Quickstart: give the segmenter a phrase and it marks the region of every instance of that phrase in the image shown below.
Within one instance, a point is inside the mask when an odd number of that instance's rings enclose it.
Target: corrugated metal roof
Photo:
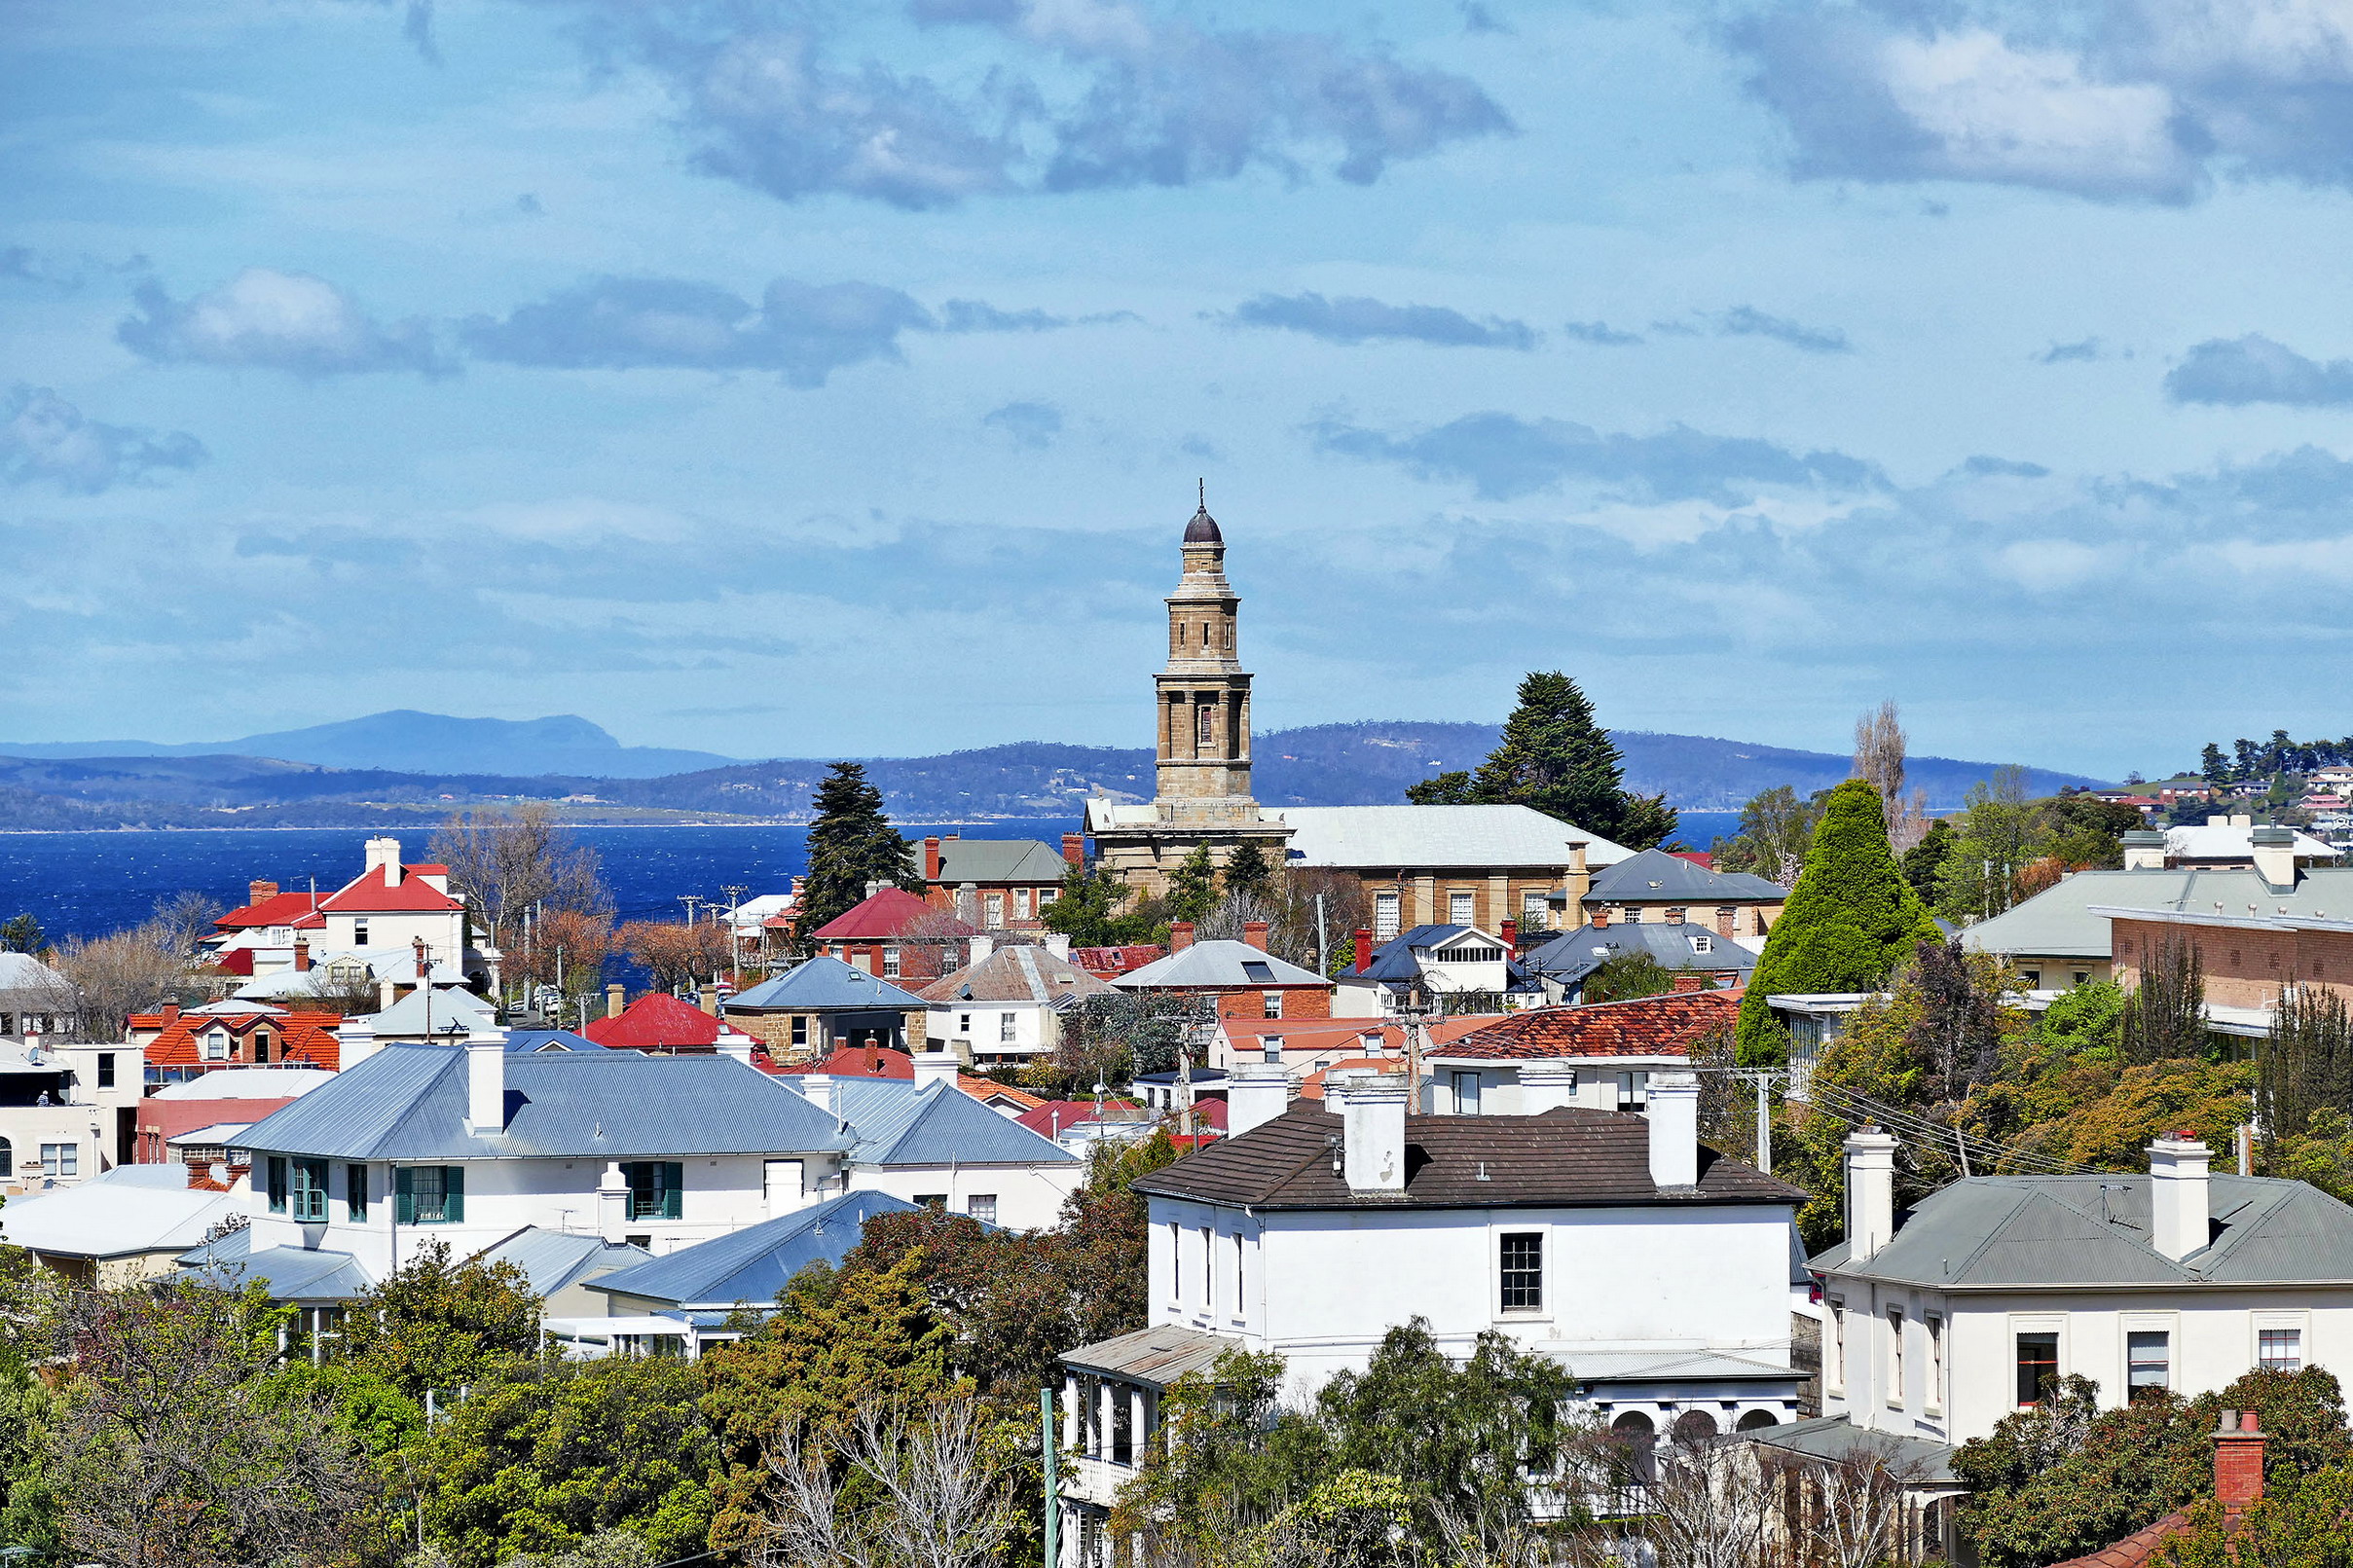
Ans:
[[[147,1098],[160,1101],[186,1101],[297,1098],[333,1080],[335,1074],[321,1070],[298,1067],[222,1068],[163,1087]]]
[[[1058,849],[1034,840],[953,838],[941,841],[938,884],[951,885],[966,882],[1049,884],[1059,882],[1069,867]]]
[[[529,1225],[468,1259],[486,1264],[511,1263],[525,1274],[533,1291],[543,1299],[583,1279],[603,1275],[649,1260],[653,1255],[644,1249],[626,1244],[607,1243],[600,1235],[564,1232]]]
[[[1103,1373],[1162,1390],[1187,1373],[1208,1372],[1225,1354],[1248,1349],[1242,1340],[1174,1326],[1160,1326],[1141,1330],[1064,1352],[1060,1360],[1074,1369]]]
[[[881,1192],[852,1192],[598,1278],[596,1289],[685,1308],[722,1308],[738,1303],[768,1305],[795,1273],[815,1260],[837,1266],[861,1239],[864,1221],[878,1214],[918,1212],[915,1205]]]
[[[116,1166],[78,1185],[11,1199],[0,1216],[0,1239],[38,1252],[80,1258],[102,1258],[189,1247],[230,1211],[230,1194],[188,1187],[186,1166],[175,1164]]]
[[[1688,899],[1695,904],[1785,899],[1790,891],[1764,878],[1745,873],[1715,872],[1659,849],[1637,853],[1595,875],[1584,903]]]
[[[1614,955],[1636,951],[1649,953],[1663,967],[1717,972],[1753,970],[1758,956],[1732,939],[1717,934],[1704,924],[1672,925],[1652,923],[1636,925],[1613,924],[1604,928],[1586,927],[1564,933],[1530,951],[1522,962],[1526,968],[1569,985],[1579,981]],[[1699,951],[1699,942],[1705,942],[1707,951]]]
[[[961,1002],[1025,1002],[1044,1004],[1071,998],[1109,994],[1113,988],[1072,962],[1039,946],[1021,945],[1000,948],[978,964],[969,966],[924,987],[921,996],[935,1007]]]
[[[1917,1473],[1922,1481],[1950,1484],[1955,1478],[1950,1468],[1952,1446],[1928,1440],[1856,1428],[1848,1416],[1814,1418],[1738,1432],[1737,1440],[1751,1441],[1817,1459],[1838,1463],[1858,1452],[1868,1455],[1892,1457]]]
[[[957,1089],[943,1084],[919,1087],[908,1079],[837,1079],[833,1088],[856,1142],[850,1158],[857,1165],[890,1167],[966,1165],[1062,1165],[1077,1163],[1079,1157]]]
[[[503,1055],[507,1120],[504,1133],[477,1137],[465,1128],[467,1054],[463,1047],[395,1043],[258,1123],[239,1144],[260,1151],[354,1159],[485,1159],[519,1156],[619,1158],[655,1155],[809,1152],[844,1147],[830,1117],[765,1074],[724,1055],[650,1055],[625,1049]]]
[[[1306,985],[1323,986],[1330,984],[1322,977],[1238,939],[1199,942],[1112,980],[1112,986],[1125,990],[1195,987],[1236,987]],[[1261,966],[1263,973],[1254,973],[1244,966]]]
[[[509,1030],[506,1034],[506,1048],[513,1052],[531,1052],[552,1050],[584,1050],[601,1048],[593,1041],[573,1032],[562,1030]]]
[[[1564,868],[1571,862],[1570,842],[1582,839],[1588,868],[1615,865],[1636,852],[1527,807],[1515,805],[1378,805],[1338,807],[1285,807],[1276,816],[1293,829],[1288,848],[1290,864],[1358,868],[1414,867],[1495,867]]]
[[[202,1282],[233,1292],[258,1281],[273,1300],[283,1302],[348,1301],[369,1291],[375,1282],[350,1254],[279,1247],[229,1258],[216,1249],[212,1262],[193,1266],[185,1272]]]
[[[927,1005],[920,997],[828,955],[819,955],[781,974],[729,998],[721,1009],[726,1013],[776,1010],[813,1010],[853,1008],[920,1009]]]
[[[1583,1341],[1541,1341],[1536,1348],[1563,1365],[1578,1381],[1589,1383],[1670,1381],[1707,1381],[1795,1380],[1800,1374],[1790,1366],[1706,1349],[1621,1351],[1595,1350]]]
[[[2353,867],[2317,866],[2301,869],[2295,889],[2275,892],[2250,869],[2098,870],[2078,872],[2002,914],[1965,929],[1960,934],[1964,946],[1972,951],[2021,955],[2103,959],[2112,956],[2110,918],[2089,913],[2094,906],[2243,916],[2253,904],[2258,914],[2317,918],[2333,908],[2340,919],[2353,913]]]

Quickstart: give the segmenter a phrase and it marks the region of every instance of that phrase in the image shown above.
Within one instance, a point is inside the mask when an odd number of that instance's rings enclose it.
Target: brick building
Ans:
[[[970,938],[980,933],[980,929],[923,897],[895,887],[884,887],[814,931],[809,938],[818,952],[886,980],[927,983],[962,967]]]
[[[296,1064],[334,1072],[340,1067],[341,1042],[335,1031],[345,1020],[333,1012],[293,1009],[254,1001],[234,1000],[184,1009],[172,1003],[154,1013],[130,1015],[127,1039],[141,1050],[151,1076],[176,1080],[226,1069]]]
[[[953,834],[925,837],[921,846],[928,903],[984,930],[1040,929],[1043,915],[1058,895],[1062,879],[1068,868],[1084,863],[1084,836],[1071,832],[1062,836],[1060,851],[1035,840],[966,838]]]
[[[1332,1016],[1332,982],[1271,954],[1266,949],[1267,925],[1255,921],[1245,926],[1245,939],[1195,942],[1192,923],[1178,922],[1171,927],[1171,951],[1167,957],[1112,980],[1114,988],[1138,993],[1213,998],[1216,1015],[1221,1020],[1309,1018],[1326,1020]]]

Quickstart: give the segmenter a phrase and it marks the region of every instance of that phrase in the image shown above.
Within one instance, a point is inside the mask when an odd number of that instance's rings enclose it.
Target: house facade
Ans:
[[[1599,926],[1637,926],[1655,924],[1686,928],[1761,951],[1762,941],[1784,906],[1790,890],[1758,876],[1718,871],[1654,848],[1630,857],[1597,872],[1582,898],[1583,921]]]
[[[1709,927],[1688,922],[1622,925],[1601,921],[1561,934],[1523,955],[1522,964],[1549,1003],[1582,1003],[1587,980],[1612,958],[1640,953],[1671,971],[1702,977],[1715,988],[1744,987],[1759,957],[1748,945],[1723,935]]]
[[[1063,876],[1070,867],[1084,863],[1084,836],[1072,833],[1063,835],[1059,850],[1034,840],[967,838],[952,834],[925,837],[921,851],[929,903],[985,931],[1041,930],[1043,915],[1058,896]]]
[[[970,937],[979,934],[979,928],[946,910],[935,908],[926,898],[895,887],[883,887],[809,935],[818,952],[883,980],[927,983],[958,967]]]
[[[842,1048],[870,1045],[901,1050],[921,1037],[929,1003],[915,993],[836,957],[822,954],[728,999],[722,1006],[726,1022],[762,1041],[769,1056],[781,1063],[805,1064]]]
[[[1514,958],[1515,923],[1506,920],[1498,936],[1469,926],[1438,925],[1414,927],[1376,948],[1369,928],[1354,932],[1355,963],[1336,977],[1333,1012],[1336,1017],[1381,1018],[1409,1005],[1435,1007],[1443,1011],[1473,1010],[1494,1013],[1541,1001],[1541,993]]]
[[[1065,940],[1057,946],[1018,945],[999,948],[986,936],[973,939],[974,963],[921,990],[929,1008],[925,1029],[929,1045],[954,1053],[965,1065],[976,1067],[1017,1066],[1051,1054],[1061,1041],[1063,1016],[1089,997],[1115,994],[1113,986],[1087,973],[1071,961]]]
[[[1410,928],[1445,924],[1499,932],[1509,921],[1520,939],[1576,924],[1594,873],[1630,857],[1634,852],[1526,807],[1512,805],[1426,806],[1284,807],[1281,818],[1291,830],[1287,862],[1294,867],[1343,872],[1360,882],[1371,908],[1374,940],[1383,944]]]
[[[1652,1078],[1688,1072],[1694,1045],[1713,1033],[1729,1030],[1737,1018],[1742,993],[1710,990],[1674,993],[1618,1003],[1546,1008],[1516,1014],[1429,1047],[1425,1053],[1425,1110],[1435,1115],[1525,1115],[1532,1094],[1539,1103],[1625,1112],[1645,1111]],[[1531,1090],[1530,1063],[1550,1064],[1541,1071],[1564,1076],[1559,1079],[1540,1078]]]
[[[1218,1019],[1329,1019],[1332,1015],[1332,982],[1268,952],[1265,923],[1248,923],[1243,940],[1194,941],[1191,923],[1179,922],[1172,925],[1170,953],[1163,959],[1119,976],[1109,983],[1120,991],[1203,998]]]

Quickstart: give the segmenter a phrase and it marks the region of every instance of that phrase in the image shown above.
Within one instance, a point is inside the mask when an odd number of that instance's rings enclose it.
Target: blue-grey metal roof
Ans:
[[[935,880],[940,885],[1005,883],[1050,884],[1059,882],[1069,868],[1059,850],[1036,840],[955,838],[942,839],[939,852],[939,876]]]
[[[799,1269],[819,1260],[837,1267],[860,1240],[864,1222],[877,1214],[917,1212],[915,1205],[887,1194],[865,1191],[849,1193],[598,1278],[595,1289],[683,1308],[716,1308],[740,1303],[767,1305]]]
[[[607,1243],[600,1235],[565,1232],[528,1225],[470,1258],[483,1264],[511,1263],[525,1275],[533,1293],[544,1298],[582,1279],[599,1276],[649,1260],[652,1253],[629,1244]]]
[[[1956,1480],[1950,1467],[1953,1447],[1930,1440],[1856,1428],[1847,1415],[1828,1417],[1818,1417],[1735,1432],[1732,1440],[1755,1442],[1813,1459],[1837,1463],[1858,1454],[1867,1459],[1883,1461],[1892,1457],[1915,1472],[1920,1483],[1951,1484]]]
[[[784,973],[734,995],[723,1003],[722,1012],[851,1009],[923,1010],[929,1004],[912,993],[828,955],[819,955]]]
[[[834,1090],[855,1143],[850,1158],[853,1164],[883,1167],[1063,1164],[1078,1163],[1078,1156],[948,1084],[919,1086],[906,1079],[835,1079]]]
[[[522,1156],[609,1158],[663,1155],[811,1152],[844,1147],[831,1118],[769,1076],[725,1055],[658,1055],[623,1050],[508,1054],[501,1057],[506,1088],[504,1132],[478,1136],[466,1128],[468,1055],[463,1047],[406,1043],[386,1047],[254,1125],[237,1144],[256,1151],[358,1160],[480,1159]]]
[[[2291,917],[2320,917],[2333,908],[2341,916],[2353,912],[2353,867],[2300,867],[2294,889],[2274,890],[2251,869],[2178,869],[2092,870],[2077,872],[1997,916],[1966,928],[1959,936],[1967,949],[2020,957],[2102,959],[2112,957],[2112,917],[2090,913],[2094,906],[2235,916],[2283,913]]]
[[[258,1281],[274,1302],[347,1302],[366,1293],[375,1283],[350,1254],[280,1247],[227,1258],[216,1249],[212,1262],[197,1264],[186,1271],[201,1282],[235,1292]]]
[[[1730,938],[1717,934],[1705,925],[1646,923],[1636,925],[1613,924],[1603,928],[1584,927],[1556,937],[1527,953],[1523,960],[1527,968],[1563,983],[1575,984],[1613,956],[1630,952],[1648,952],[1663,967],[1713,972],[1753,970],[1757,956]],[[1708,951],[1699,951],[1698,942],[1705,941]]]
[[[506,1048],[510,1051],[523,1053],[559,1050],[595,1050],[604,1048],[576,1033],[563,1030],[509,1030],[506,1035]]]
[[[2151,1243],[2150,1177],[2116,1174],[2044,1177],[2002,1176],[1967,1179],[1942,1188],[1914,1208],[1889,1243],[1860,1265],[1850,1265],[1845,1241],[1813,1258],[1816,1271],[1941,1288],[2353,1282],[2353,1209],[2300,1182],[2220,1174],[2209,1177],[2211,1244],[2178,1262],[2163,1256]]]
[[[1243,941],[1223,939],[1198,942],[1113,979],[1113,986],[1128,990],[1150,990],[1158,988],[1328,985],[1322,977]]]
[[[1590,904],[1660,901],[1686,901],[1696,904],[1783,900],[1790,891],[1764,878],[1746,873],[1718,872],[1656,848],[1641,852],[1595,873],[1582,902]]]
[[[1450,924],[1429,924],[1412,927],[1376,948],[1364,974],[1375,980],[1411,985],[1421,980],[1420,961],[1415,956],[1417,950],[1431,948],[1460,935],[1477,936],[1492,947],[1501,947],[1500,939],[1468,926]],[[1517,983],[1526,977],[1518,963],[1507,956],[1505,961],[1509,981]],[[1356,971],[1344,971],[1343,978]]]

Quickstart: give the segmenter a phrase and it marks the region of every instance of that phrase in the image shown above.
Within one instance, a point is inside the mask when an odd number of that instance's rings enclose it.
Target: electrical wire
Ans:
[[[2015,1148],[1886,1105],[1849,1089],[1817,1081],[1808,1085],[1808,1101],[1838,1120],[1852,1124],[1876,1123],[1906,1142],[1947,1156],[1965,1149],[1973,1165],[2050,1175],[2105,1175],[2098,1167]]]

